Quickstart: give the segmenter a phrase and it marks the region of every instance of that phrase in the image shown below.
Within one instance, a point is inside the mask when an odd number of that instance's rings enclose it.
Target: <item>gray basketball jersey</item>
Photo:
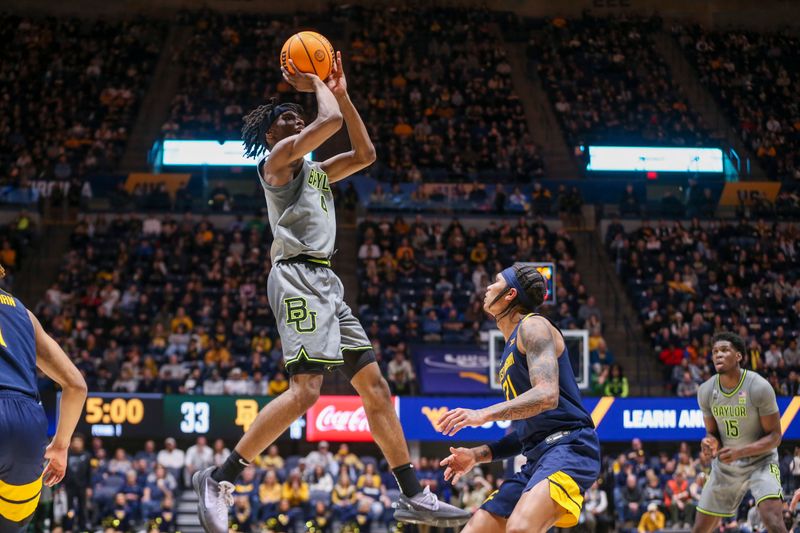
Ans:
[[[319,163],[304,161],[299,175],[282,187],[274,187],[265,182],[261,173],[261,166],[267,157],[263,157],[259,162],[257,167],[260,181],[264,190],[270,225],[274,239],[271,249],[271,258],[273,263],[300,255],[306,255],[321,259],[330,259],[333,254],[336,234],[336,220],[332,193],[329,186],[327,174],[320,169]]]
[[[766,380],[755,372],[743,370],[741,379],[737,387],[731,391],[725,391],[721,388],[718,374],[701,385],[698,391],[698,403],[705,417],[713,417],[716,421],[722,441],[720,446],[737,448],[750,444],[762,438],[764,434],[759,417],[775,414],[779,411],[774,390]],[[776,449],[758,457],[750,457],[737,461],[735,466],[746,467],[773,455],[776,462],[778,458]]]

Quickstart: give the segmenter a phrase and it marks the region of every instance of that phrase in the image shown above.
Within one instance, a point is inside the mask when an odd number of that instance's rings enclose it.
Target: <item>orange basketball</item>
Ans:
[[[291,58],[295,65],[301,72],[316,74],[320,79],[324,80],[330,75],[334,59],[334,50],[330,42],[322,35],[313,31],[302,31],[291,36],[283,45],[280,55],[281,66],[291,72],[293,71],[287,60]]]

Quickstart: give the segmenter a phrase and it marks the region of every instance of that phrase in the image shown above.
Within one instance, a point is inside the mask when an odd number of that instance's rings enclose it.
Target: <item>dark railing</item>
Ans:
[[[624,310],[623,296],[616,290],[620,278],[616,268],[611,266],[611,259],[606,252],[602,237],[599,232],[589,233],[589,246],[591,257],[587,259],[602,276],[600,294],[594,295],[610,303],[613,309],[613,318],[603,321],[607,324],[612,324],[616,327],[621,326],[625,339],[625,352],[635,358],[635,369],[626,369],[629,380],[635,375],[635,382],[640,388],[640,394],[649,396],[651,389],[650,367],[646,367],[652,360],[652,350],[645,346],[639,329],[633,325]]]

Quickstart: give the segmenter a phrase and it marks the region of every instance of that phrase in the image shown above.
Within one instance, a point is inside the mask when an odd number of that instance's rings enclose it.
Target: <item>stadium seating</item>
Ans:
[[[537,147],[530,138],[523,108],[512,86],[511,71],[503,45],[493,31],[491,23],[500,15],[481,10],[400,8],[357,10],[351,20],[354,28],[350,43],[351,53],[347,72],[354,90],[352,96],[370,131],[380,157],[378,164],[368,171],[377,177],[394,181],[420,181],[424,175],[426,181],[467,181],[480,176],[482,180],[527,182],[543,173],[543,164]]]
[[[654,49],[652,33],[660,27],[659,19],[613,18],[594,18],[588,15],[579,19],[556,18],[534,35],[528,47],[530,59],[535,63],[570,147],[574,148],[586,144],[631,144],[693,146],[708,143],[709,133],[698,115],[689,108],[686,98],[672,79],[667,65]]]
[[[693,381],[699,382],[710,377],[709,357],[711,336],[719,330],[735,331],[748,341],[746,367],[765,373],[779,395],[794,395],[798,393],[797,373],[800,369],[800,355],[795,344],[800,330],[800,283],[798,279],[797,228],[763,221],[753,222],[742,220],[737,223],[717,220],[704,225],[695,219],[688,225],[660,222],[656,224],[645,223],[637,230],[627,234],[621,226],[610,225],[606,241],[610,255],[627,288],[657,355],[664,364],[667,381],[677,387],[683,375],[682,360],[688,359]]]
[[[147,88],[165,35],[165,25],[151,20],[89,21],[69,17],[29,18],[5,14],[0,17],[0,32],[4,42],[0,83],[0,179],[4,185],[26,185],[33,180],[77,181],[80,191],[80,181],[88,174],[110,170],[116,165],[125,147],[138,107]]]
[[[542,309],[564,329],[589,329],[591,337],[590,351],[602,340],[602,319],[575,268],[575,247],[568,233],[562,230],[551,231],[539,217],[532,224],[524,217],[515,222],[489,223],[484,229],[466,228],[455,218],[446,225],[439,223],[429,224],[419,216],[411,224],[399,215],[393,220],[368,218],[359,226],[359,316],[377,348],[386,352],[383,359],[389,360],[397,350],[404,351],[413,343],[456,344],[485,342],[486,331],[495,327],[482,310],[483,294],[498,272],[516,261],[555,261],[558,270],[557,309],[546,305]]]
[[[750,31],[708,31],[697,25],[689,26],[675,26],[672,30],[687,56],[697,69],[700,80],[716,97],[747,145],[758,158],[771,178],[787,181],[800,179],[800,113],[795,102],[794,89],[800,81],[797,66],[800,56],[800,41],[797,36],[782,32],[757,33]]]

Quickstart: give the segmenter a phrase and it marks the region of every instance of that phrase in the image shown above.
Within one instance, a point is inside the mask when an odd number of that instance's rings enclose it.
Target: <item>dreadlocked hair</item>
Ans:
[[[266,142],[266,135],[270,125],[268,121],[273,110],[279,103],[273,96],[267,104],[261,105],[251,111],[243,117],[242,138],[245,150],[244,155],[250,158],[255,158],[266,152],[268,146]],[[299,114],[303,112],[302,107],[296,104],[291,103],[281,104],[287,107]]]
[[[531,309],[521,303],[519,297],[514,299],[504,311],[494,318],[499,319],[505,316],[515,309],[519,309],[521,313],[532,312],[543,303],[547,289],[546,281],[543,275],[533,266],[529,264],[519,262],[512,265],[515,275],[530,301]],[[493,304],[505,295],[512,288],[508,286],[494,299]]]

